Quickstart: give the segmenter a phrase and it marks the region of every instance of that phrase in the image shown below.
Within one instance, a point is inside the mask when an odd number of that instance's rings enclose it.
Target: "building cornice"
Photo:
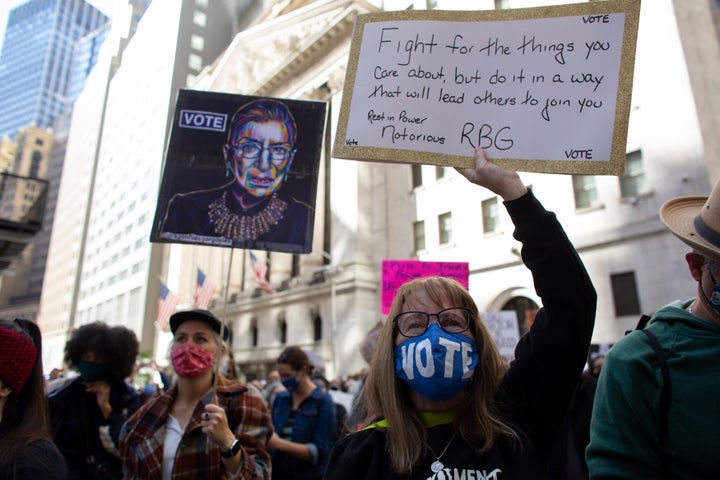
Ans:
[[[354,26],[357,15],[377,11],[372,5],[363,1],[332,0],[324,2],[318,2],[255,26],[238,34],[220,59],[198,79],[197,89],[265,96],[286,96],[298,90],[299,78],[312,79],[318,88],[323,82],[319,82],[317,74],[324,71],[325,80],[337,79],[337,70],[344,71]],[[304,96],[312,98],[318,96],[308,91]]]

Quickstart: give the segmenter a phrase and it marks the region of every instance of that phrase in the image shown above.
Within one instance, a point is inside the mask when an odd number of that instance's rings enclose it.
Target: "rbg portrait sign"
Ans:
[[[562,173],[623,174],[640,0],[612,0],[552,7],[487,11],[411,11],[372,13],[357,18],[334,149],[335,157],[362,160],[421,163],[473,167],[472,150],[481,145],[500,165],[517,170]]]

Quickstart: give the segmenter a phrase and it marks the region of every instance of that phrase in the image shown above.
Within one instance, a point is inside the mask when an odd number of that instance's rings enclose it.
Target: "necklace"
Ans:
[[[438,473],[444,469],[444,464],[439,459],[445,454],[455,437],[456,433],[453,433],[453,435],[448,443],[440,454],[441,455],[437,455],[431,447],[426,443],[427,450],[428,448],[432,454],[436,459],[431,465],[431,469],[433,473]]]
[[[231,211],[226,204],[227,190],[222,195],[210,204],[208,210],[208,216],[214,228],[215,233],[225,238],[242,241],[250,240],[255,241],[259,236],[268,232],[282,220],[288,204],[273,194],[267,205],[260,211],[252,215],[239,215]]]

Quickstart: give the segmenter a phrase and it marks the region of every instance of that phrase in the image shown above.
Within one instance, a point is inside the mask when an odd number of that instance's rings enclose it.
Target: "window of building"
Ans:
[[[321,341],[322,337],[322,318],[320,315],[318,310],[312,308],[311,315],[313,331],[313,338],[315,342]]]
[[[278,321],[278,330],[280,342],[281,344],[285,344],[287,341],[287,323],[284,317],[280,317]]]
[[[497,197],[493,197],[482,201],[481,205],[483,222],[483,233],[489,233],[499,230],[499,210]]]
[[[191,53],[188,58],[188,67],[197,71],[199,71],[202,67],[202,57],[196,54]]]
[[[258,346],[258,334],[259,332],[258,327],[258,323],[257,318],[253,318],[251,321],[251,338],[252,346],[254,347]]]
[[[190,40],[190,45],[192,49],[199,51],[203,51],[204,49],[205,40],[204,37],[196,34],[192,34]]]
[[[450,212],[449,212],[439,215],[438,219],[439,231],[439,242],[441,245],[448,244],[452,241],[452,217]]]
[[[539,307],[533,300],[523,296],[518,296],[512,298],[504,304],[500,309],[504,311],[509,310],[514,310],[517,315],[519,331],[519,335],[525,335],[531,326]]]
[[[611,284],[616,316],[637,315],[641,313],[640,305],[636,281],[635,277],[635,273],[631,271],[617,274],[611,274]]]
[[[207,23],[207,16],[204,12],[195,10],[193,13],[193,23],[198,26],[201,27],[205,27]]]
[[[641,151],[639,150],[626,154],[625,169],[624,175],[620,179],[620,185],[622,198],[626,198],[637,197],[648,192],[647,180]]]
[[[421,165],[416,164],[412,164],[414,165],[411,165],[412,177],[412,187],[414,188],[418,187],[422,185],[422,170]]]
[[[292,258],[291,269],[291,278],[294,278],[300,275],[300,256],[296,254],[293,254]]]
[[[114,306],[115,298],[106,300],[103,304],[103,315],[100,320],[110,323],[114,322],[115,318],[114,319],[114,314],[115,310]]]
[[[435,169],[436,179],[439,179],[437,180],[444,178],[446,175],[446,167],[438,166],[436,166]]]
[[[130,291],[128,298],[128,318],[134,319],[140,313],[140,309],[143,308],[144,303],[140,301],[140,295],[141,291],[140,286]]]
[[[30,168],[29,177],[38,178],[41,163],[42,159],[42,154],[38,151],[33,151],[31,158],[31,164]]]
[[[421,251],[426,249],[425,228],[424,221],[417,221],[413,223],[414,235],[414,247],[416,252]]]
[[[587,208],[598,204],[598,195],[595,178],[593,176],[583,175],[574,175],[572,178],[575,203],[575,208],[578,209]]]
[[[126,307],[126,303],[125,299],[126,295],[125,293],[118,295],[115,301],[115,310],[116,308],[115,314],[116,318],[126,318],[126,312],[125,314]]]

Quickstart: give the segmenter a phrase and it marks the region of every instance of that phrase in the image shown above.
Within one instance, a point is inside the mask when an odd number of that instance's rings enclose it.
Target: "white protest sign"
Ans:
[[[480,315],[486,325],[501,355],[509,362],[514,359],[514,349],[520,338],[518,325],[517,314],[514,310],[506,310],[502,311],[485,312]]]
[[[427,11],[383,12],[359,16],[356,24],[333,155],[340,158],[463,166],[473,166],[472,149],[481,145],[500,165],[518,170],[563,173],[623,174],[639,6],[639,0],[612,0],[601,2],[525,9],[467,12]]]

